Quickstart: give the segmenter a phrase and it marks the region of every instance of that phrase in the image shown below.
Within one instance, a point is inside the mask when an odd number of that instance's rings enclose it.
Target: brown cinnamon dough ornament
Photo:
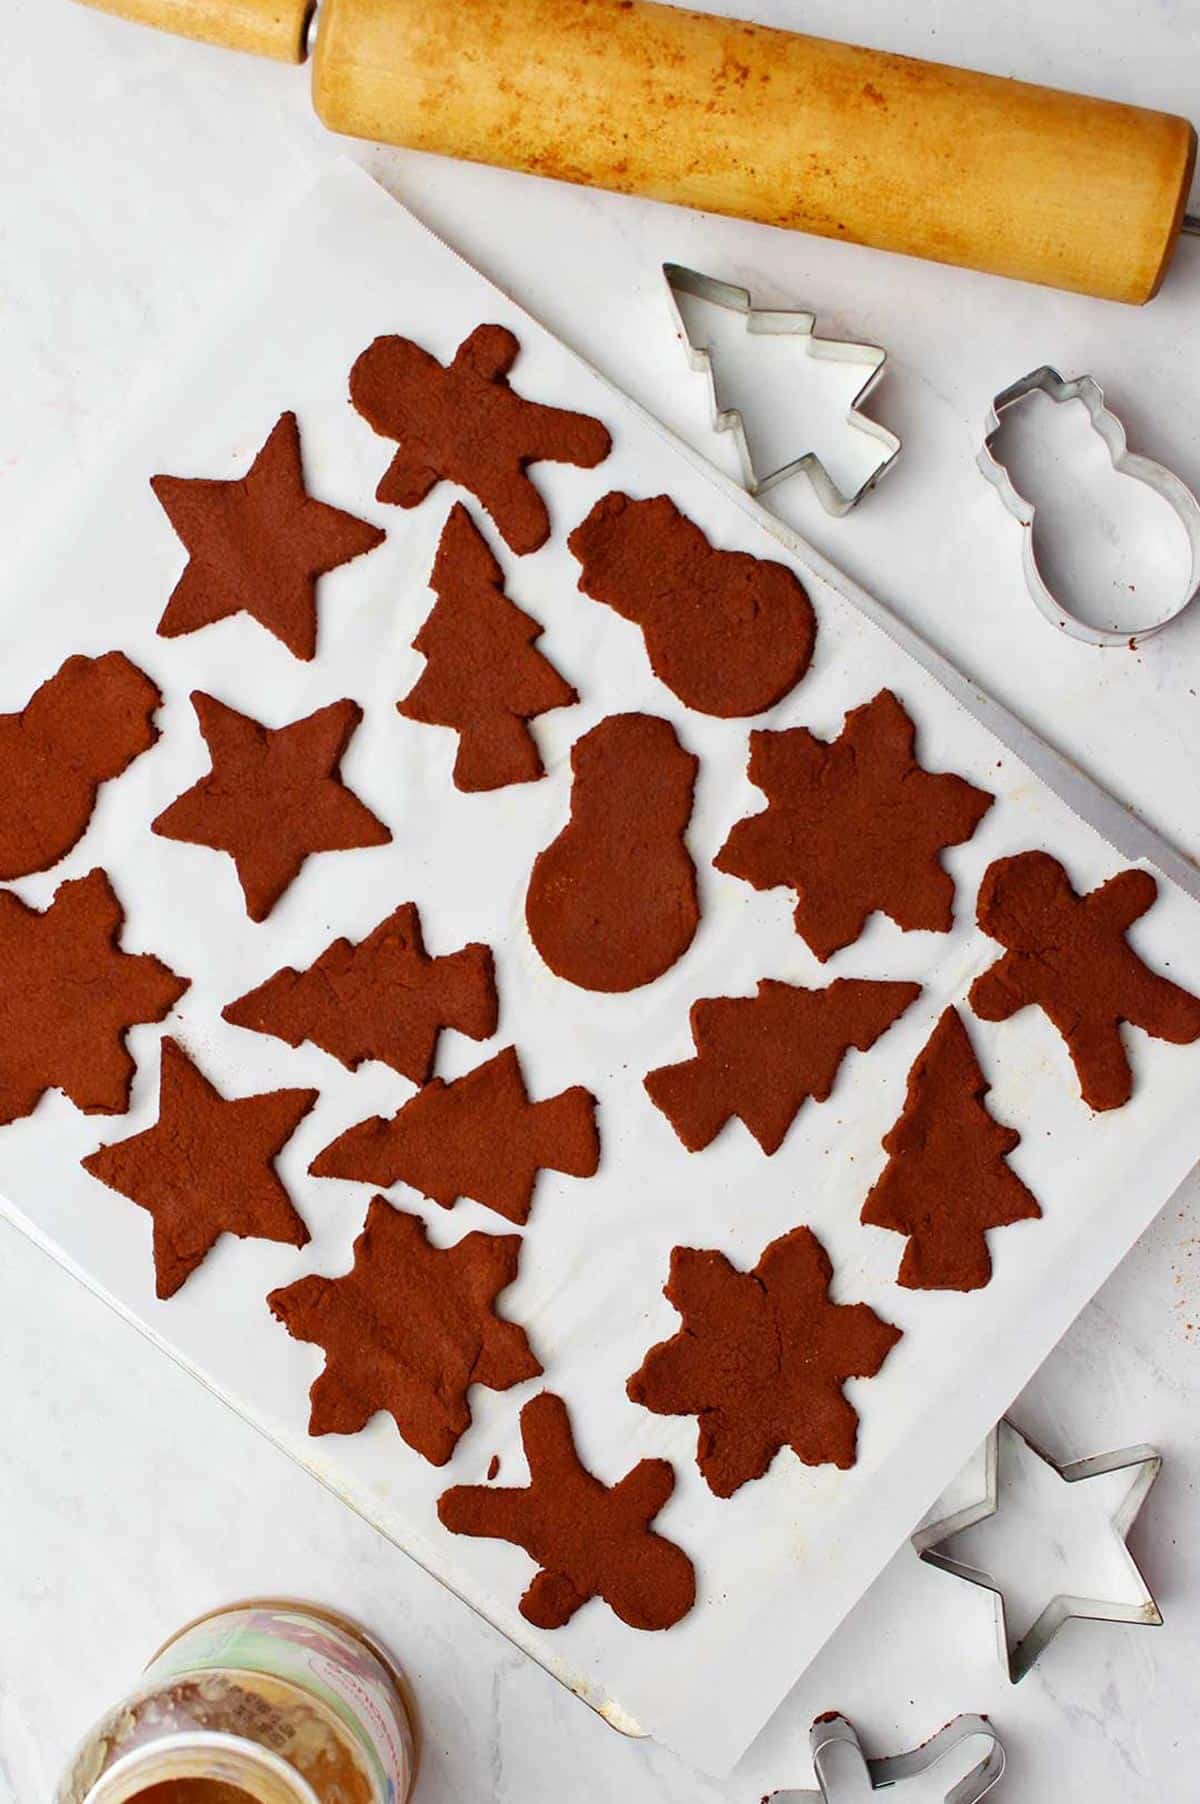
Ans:
[[[601,499],[568,539],[568,547],[581,564],[579,589],[642,628],[651,668],[679,699],[698,711],[721,717],[753,715],[771,707],[789,692],[809,668],[816,634],[815,616],[807,594],[791,570],[779,562],[713,548],[701,530],[665,495],[642,501],[614,491]]]
[[[538,1170],[551,1169],[586,1179],[598,1170],[599,1143],[595,1122],[596,1099],[579,1085],[538,1103],[529,1100],[516,1051],[511,1046],[450,1084],[434,1078],[391,1119],[372,1117],[346,1130],[315,1158],[309,1170],[314,1176],[360,1180],[383,1186],[404,1182],[447,1209],[466,1196],[521,1225],[528,1219]]]
[[[539,779],[545,771],[528,721],[545,712],[574,703],[579,697],[534,645],[543,628],[504,595],[502,572],[462,504],[455,504],[443,530],[430,581],[439,599],[412,644],[427,659],[426,670],[397,708],[406,718],[455,730],[460,738],[453,779],[460,791],[481,791]]]
[[[1086,1102],[1097,1112],[1122,1106],[1132,1096],[1132,1072],[1119,1030],[1126,1021],[1158,1039],[1184,1045],[1200,1039],[1200,999],[1151,970],[1126,941],[1127,930],[1151,907],[1158,893],[1153,875],[1137,868],[1122,871],[1089,894],[1076,893],[1062,864],[1046,852],[1030,851],[993,862],[983,876],[976,915],[981,930],[1010,949],[972,985],[968,1001],[978,1017],[992,1021],[1005,1020],[1028,1005],[1040,1006],[1065,1040]]]
[[[159,1113],[155,1126],[120,1142],[105,1145],[81,1161],[85,1169],[108,1187],[128,1197],[152,1216],[157,1297],[171,1298],[225,1232],[302,1247],[310,1237],[273,1164],[319,1095],[312,1089],[281,1090],[234,1099],[225,1099],[193,1064],[176,1040],[162,1040]]]
[[[885,912],[902,930],[950,931],[953,918],[954,882],[938,861],[941,849],[968,840],[995,798],[953,773],[929,773],[916,761],[914,723],[893,693],[888,689],[847,714],[841,735],[827,743],[803,728],[750,733],[749,777],[767,795],[767,808],[737,823],[713,864],[762,890],[783,886],[798,893],[794,916],[797,931],[822,962],[858,938],[873,911]]]
[[[293,412],[281,416],[244,478],[226,481],[159,475],[151,478],[151,487],[190,556],[157,628],[161,636],[175,638],[244,611],[274,634],[298,659],[309,661],[315,656],[317,632],[316,579],[380,545],[385,532],[349,513],[310,497],[304,486],[298,420]]]
[[[830,1096],[841,1061],[851,1047],[865,1053],[921,993],[916,983],[839,979],[823,990],[812,990],[769,979],[759,981],[756,997],[702,999],[693,1004],[689,1017],[697,1057],[649,1072],[644,1088],[691,1153],[707,1147],[731,1118],[739,1116],[768,1155],[776,1153],[798,1111],[808,1098],[824,1103]]]
[[[96,657],[72,656],[37,689],[22,711],[0,716],[0,879],[9,880],[50,868],[78,842],[88,827],[100,783],[117,777],[160,737],[152,719],[163,698],[151,679],[119,651]]]
[[[890,1159],[863,1204],[861,1221],[908,1236],[897,1282],[906,1288],[969,1291],[986,1286],[993,1272],[985,1231],[1042,1216],[1039,1204],[1006,1160],[1020,1142],[1019,1133],[996,1122],[984,1103],[989,1089],[958,1011],[948,1007],[909,1073],[904,1110],[881,1142]]]
[[[387,844],[392,838],[387,828],[344,784],[339,773],[340,762],[363,715],[357,703],[345,699],[278,729],[271,729],[198,690],[191,697],[213,763],[209,774],[175,800],[151,825],[157,835],[226,852],[234,861],[250,919],[263,921],[313,853]]]
[[[676,1336],[652,1348],[626,1387],[631,1399],[657,1414],[699,1416],[698,1465],[713,1494],[727,1498],[747,1482],[765,1474],[779,1449],[788,1444],[805,1464],[850,1467],[856,1462],[858,1415],[841,1390],[847,1377],[873,1378],[902,1334],[865,1304],[835,1305],[827,1297],[833,1274],[830,1260],[811,1229],[799,1227],[768,1245],[753,1272],[739,1272],[720,1251],[675,1248],[664,1293],[684,1320]]]
[[[380,336],[358,358],[349,376],[352,405],[379,435],[397,440],[399,448],[377,490],[378,500],[409,508],[418,505],[443,478],[455,481],[477,497],[512,550],[519,554],[537,550],[549,538],[550,524],[545,504],[526,472],[529,465],[546,459],[590,469],[605,460],[611,448],[611,437],[599,420],[533,402],[512,391],[506,378],[520,350],[516,337],[504,327],[479,325],[460,346],[447,367],[407,337]]]
[[[526,919],[533,943],[552,972],[586,990],[622,993],[643,986],[666,972],[689,947],[699,921],[695,871],[683,839],[691,814],[698,760],[681,747],[669,722],[654,716],[631,713],[607,717],[575,743],[571,758],[573,777],[570,820],[559,835],[535,860],[526,897]]]
[[[685,1552],[648,1526],[672,1495],[675,1481],[671,1465],[662,1459],[642,1459],[617,1485],[607,1487],[584,1467],[575,1449],[568,1413],[562,1399],[545,1391],[523,1406],[520,1419],[523,1444],[530,1471],[529,1487],[456,1486],[444,1493],[437,1504],[440,1521],[452,1533],[505,1540],[523,1548],[540,1568],[518,1607],[526,1620],[547,1631],[563,1627],[590,1598],[600,1596],[623,1622],[638,1630],[669,1629],[689,1612],[695,1600],[695,1572]]]
[[[326,1365],[311,1387],[310,1434],[357,1434],[380,1409],[390,1414],[405,1442],[435,1466],[445,1465],[472,1420],[468,1397],[472,1383],[503,1391],[542,1372],[521,1326],[495,1313],[496,1298],[516,1277],[522,1241],[518,1235],[493,1236],[474,1231],[444,1250],[430,1244],[423,1223],[377,1196],[370,1204],[364,1227],[355,1243],[353,1270],[341,1277],[308,1276],[268,1296],[270,1310],[294,1338],[325,1348]]]
[[[440,1030],[450,1027],[476,1040],[488,1039],[497,1029],[498,1003],[491,949],[475,942],[455,953],[431,958],[425,951],[417,907],[409,902],[398,908],[357,945],[338,938],[303,972],[288,966],[222,1009],[222,1018],[231,1024],[281,1039],[295,1048],[310,1040],[353,1071],[366,1060],[380,1060],[418,1085],[431,1077]]]
[[[163,1020],[189,985],[151,954],[127,954],[120,946],[125,916],[105,872],[100,869],[61,885],[44,913],[28,907],[12,892],[0,890],[0,1125],[32,1113],[45,1090],[58,1088],[84,1113],[120,1114],[128,1109],[135,1064],[124,1043],[129,1026]]]

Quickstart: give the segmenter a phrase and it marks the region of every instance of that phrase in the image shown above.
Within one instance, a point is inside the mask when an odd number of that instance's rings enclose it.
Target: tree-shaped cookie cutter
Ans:
[[[895,1756],[867,1760],[852,1723],[836,1712],[817,1717],[809,1734],[818,1792],[785,1791],[774,1794],[772,1804],[864,1804],[876,1793],[897,1788],[897,1804],[902,1804],[907,1780],[921,1778],[969,1741],[981,1738],[989,1744],[978,1760],[945,1794],[945,1804],[979,1804],[1003,1777],[1006,1761],[1003,1745],[988,1719],[979,1715],[958,1715],[917,1749]]]
[[[1000,1654],[1013,1685],[1026,1676],[1067,1621],[1075,1619],[1161,1627],[1163,1618],[1156,1599],[1127,1545],[1124,1552],[1145,1596],[1142,1602],[1131,1603],[1067,1594],[1053,1596],[1017,1645],[1009,1647],[1004,1592],[994,1576],[939,1551],[942,1544],[995,1514],[999,1508],[999,1450],[1001,1429],[1005,1429],[1068,1484],[1115,1472],[1129,1471],[1133,1482],[1111,1520],[1116,1536],[1124,1544],[1162,1465],[1161,1455],[1145,1444],[1060,1465],[1005,1417],[990,1431],[985,1450],[985,1497],[923,1526],[910,1539],[921,1560],[992,1593]]]
[[[671,262],[662,266],[673,321],[692,370],[707,375],[714,428],[731,434],[738,452],[743,484],[751,495],[760,495],[801,470],[808,476],[825,509],[833,516],[846,515],[893,466],[901,450],[901,439],[858,409],[882,378],[887,352],[876,345],[819,337],[815,332],[816,316],[811,310],[755,309],[749,290]],[[885,447],[886,457],[853,493],[841,490],[816,452],[809,449],[775,469],[759,475],[755,467],[741,410],[722,405],[710,347],[692,342],[677,298],[682,292],[745,317],[749,334],[794,335],[807,356],[862,366],[863,380],[845,417],[848,425]]]
[[[1065,380],[1055,368],[1044,364],[994,397],[987,416],[985,437],[976,461],[982,474],[995,487],[1006,508],[1024,527],[1022,554],[1026,583],[1037,608],[1052,625],[1071,637],[1098,647],[1128,647],[1162,630],[1181,614],[1200,590],[1200,501],[1178,476],[1160,464],[1128,449],[1126,434],[1119,418],[1106,406],[1102,389],[1090,374]],[[1041,392],[1057,403],[1078,399],[1084,405],[1094,428],[1106,446],[1114,470],[1143,483],[1168,503],[1183,524],[1190,548],[1190,566],[1182,597],[1162,618],[1148,626],[1123,631],[1096,627],[1076,616],[1049,587],[1038,564],[1034,538],[1035,504],[1016,488],[1006,466],[994,448],[1006,412],[1035,392]]]

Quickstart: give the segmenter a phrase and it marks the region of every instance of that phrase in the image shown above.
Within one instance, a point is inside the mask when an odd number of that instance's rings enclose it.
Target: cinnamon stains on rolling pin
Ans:
[[[319,13],[312,86],[316,112],[335,131],[719,212],[1130,303],[1148,301],[1160,285],[1181,228],[1196,152],[1196,130],[1181,117],[642,0],[323,0]],[[219,10],[212,0],[89,0],[108,9],[204,36],[216,36],[214,14],[296,13],[299,0],[243,0]]]

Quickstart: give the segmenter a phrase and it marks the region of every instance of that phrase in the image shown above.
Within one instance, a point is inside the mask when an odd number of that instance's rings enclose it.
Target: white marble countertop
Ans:
[[[1194,1676],[1200,1656],[1200,1557],[1194,1532],[1200,1464],[1200,1189],[1193,1177],[1064,1340],[1013,1414],[1060,1459],[1150,1440],[1167,1460],[1132,1542],[1167,1617],[1160,1631],[1072,1624],[1018,1691],[1009,1687],[996,1658],[989,1600],[900,1552],[728,1781],[704,1780],[655,1747],[621,1739],[7,1226],[0,1233],[0,1804],[44,1800],[69,1744],[175,1624],[221,1601],[258,1592],[319,1597],[369,1621],[407,1662],[423,1708],[422,1803],[751,1799],[808,1780],[807,1726],[818,1709],[844,1709],[878,1753],[913,1745],[959,1710],[991,1711],[1009,1748],[1010,1773],[998,1795],[1019,1804],[1150,1804],[1189,1793],[1195,1746]],[[1138,445],[1200,487],[1200,241],[1185,244],[1163,296],[1138,312],[491,171],[360,145],[351,152],[488,274],[640,400],[698,444],[707,437],[703,388],[686,376],[665,327],[658,267],[668,257],[746,284],[767,302],[814,305],[829,332],[885,343],[892,359],[872,409],[907,442],[898,470],[859,513],[834,523],[799,482],[778,493],[780,512],[1192,854],[1200,854],[1197,771],[1200,612],[1133,654],[1098,654],[1058,641],[1033,615],[1021,584],[1015,530],[972,467],[990,394],[1043,360],[1098,374]],[[102,446],[129,389],[147,378],[221,285],[239,236],[336,147],[311,120],[302,74],[171,42],[54,0],[7,0],[0,120],[0,533],[11,563],[25,539],[52,529],[55,497]],[[1200,15],[1189,0],[1068,0],[1049,10],[1028,0],[756,0],[740,8],[766,20],[1194,113]],[[955,1648],[952,1681],[929,1670],[930,1649]]]

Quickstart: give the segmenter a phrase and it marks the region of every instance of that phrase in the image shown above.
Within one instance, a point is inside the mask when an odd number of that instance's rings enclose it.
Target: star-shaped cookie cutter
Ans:
[[[886,350],[874,345],[820,337],[815,333],[816,317],[810,310],[756,309],[748,290],[674,263],[665,263],[662,268],[676,332],[683,343],[691,369],[707,375],[715,430],[731,433],[738,451],[743,483],[750,495],[759,495],[801,470],[806,473],[825,509],[833,516],[846,515],[893,466],[901,450],[901,440],[881,424],[858,410],[880,380],[886,361]],[[689,334],[677,297],[683,293],[745,316],[749,333],[796,336],[808,356],[860,365],[865,375],[845,417],[848,425],[882,444],[888,454],[856,490],[848,494],[835,482],[817,453],[809,450],[764,474],[756,472],[741,409],[722,406],[710,346],[695,344]]]
[[[1182,613],[1200,591],[1200,500],[1170,469],[1130,450],[1121,420],[1105,405],[1103,390],[1090,374],[1066,380],[1051,366],[1040,366],[994,397],[986,420],[985,437],[976,461],[983,476],[995,487],[1008,512],[1025,528],[1022,546],[1023,569],[1030,595],[1045,618],[1065,634],[1096,647],[1129,647],[1162,630]],[[1035,392],[1043,393],[1056,403],[1079,399],[1087,410],[1092,425],[1106,447],[1114,470],[1148,486],[1172,508],[1184,527],[1190,551],[1190,565],[1181,599],[1159,621],[1131,631],[1096,627],[1075,615],[1049,587],[1039,567],[1034,541],[1035,504],[1015,487],[1006,465],[994,447],[1006,412]]]
[[[1027,1675],[1064,1624],[1071,1618],[1159,1627],[1164,1621],[1156,1599],[1126,1544],[1127,1538],[1162,1465],[1162,1456],[1146,1444],[1062,1464],[1053,1460],[1005,1417],[992,1431],[985,1446],[985,1498],[923,1525],[910,1539],[920,1559],[993,1594],[1000,1656],[1014,1685]],[[939,1552],[943,1544],[996,1513],[999,1508],[1000,1431],[1010,1432],[1033,1456],[1052,1469],[1065,1483],[1072,1484],[1105,1474],[1128,1470],[1134,1477],[1111,1523],[1145,1597],[1135,1604],[1064,1594],[1053,1597],[1018,1643],[1010,1648],[1003,1590],[993,1575]]]
[[[865,1804],[876,1793],[925,1775],[972,1738],[986,1738],[989,1745],[978,1761],[945,1794],[945,1804],[978,1804],[1002,1778],[1006,1765],[1004,1749],[991,1723],[981,1715],[959,1715],[918,1748],[896,1756],[867,1760],[852,1724],[840,1714],[830,1713],[816,1719],[810,1732],[813,1764],[820,1791],[790,1791],[775,1793],[771,1804]]]

